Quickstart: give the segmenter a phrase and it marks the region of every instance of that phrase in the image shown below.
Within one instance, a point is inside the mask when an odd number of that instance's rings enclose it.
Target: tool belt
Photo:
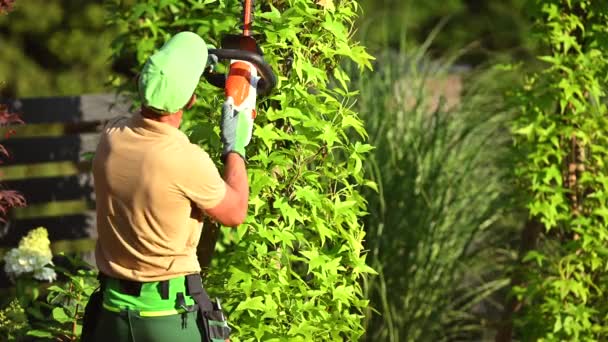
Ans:
[[[212,301],[205,290],[202,285],[202,280],[200,274],[191,274],[185,276],[186,286],[186,293],[178,292],[176,300],[179,309],[152,312],[140,311],[139,315],[143,317],[153,317],[198,311],[198,318],[204,330],[203,342],[225,341],[229,337],[230,331],[225,317],[223,313],[219,299]],[[85,312],[83,320],[82,341],[93,341],[96,322],[97,322],[102,308],[114,312],[121,312],[121,308],[115,308],[105,304],[103,300],[103,294],[107,285],[108,277],[100,273],[98,278],[100,282],[100,287],[92,294],[90,299],[85,308]],[[119,285],[119,291],[124,294],[137,297],[140,295],[142,286],[145,283],[120,279],[116,279]],[[169,281],[158,281],[161,298],[165,299],[169,299]],[[186,305],[185,299],[184,295],[188,295],[195,301],[195,305]]]

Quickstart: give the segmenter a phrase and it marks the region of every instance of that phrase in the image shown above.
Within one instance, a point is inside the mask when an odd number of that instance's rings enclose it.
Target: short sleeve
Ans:
[[[217,168],[207,153],[195,145],[189,145],[187,156],[183,165],[179,165],[181,171],[176,184],[178,188],[181,192],[201,209],[209,209],[214,207],[222,201],[226,192],[226,184],[220,175]]]
[[[102,131],[106,133],[106,134],[110,132],[112,130],[116,128],[118,128],[125,125],[129,118],[126,116],[122,115],[114,117],[108,120],[103,127]]]

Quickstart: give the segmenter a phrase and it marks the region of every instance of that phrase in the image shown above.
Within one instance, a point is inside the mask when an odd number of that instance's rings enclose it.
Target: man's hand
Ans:
[[[249,143],[252,137],[253,123],[255,115],[255,108],[257,92],[257,83],[259,79],[256,68],[250,62],[236,61],[232,61],[231,65],[238,62],[238,67],[248,68],[251,75],[251,80],[248,89],[243,89],[242,92],[236,91],[239,95],[234,97],[228,96],[222,108],[221,137],[224,146],[222,156],[224,160],[226,155],[231,152],[236,152],[245,160],[245,148]],[[239,78],[245,76],[235,76]]]
[[[232,98],[230,96],[222,108],[221,138],[224,145],[222,156],[222,159],[225,159],[226,155],[231,152],[236,152],[245,160],[245,148],[249,143],[251,139],[253,127],[253,119],[251,111],[235,109]]]

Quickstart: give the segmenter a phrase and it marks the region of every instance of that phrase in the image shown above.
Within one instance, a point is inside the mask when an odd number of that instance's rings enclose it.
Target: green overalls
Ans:
[[[95,325],[92,335],[93,341],[128,342],[159,342],[163,341],[178,342],[197,342],[202,341],[223,342],[230,332],[226,322],[222,319],[214,320],[213,318],[224,318],[220,310],[205,312],[206,319],[199,319],[201,315],[195,300],[190,294],[186,277],[182,276],[161,282],[151,282],[141,283],[102,277],[103,299],[97,314],[92,323],[90,318],[88,324]],[[92,328],[85,323],[83,330]],[[208,340],[205,331],[210,331]]]

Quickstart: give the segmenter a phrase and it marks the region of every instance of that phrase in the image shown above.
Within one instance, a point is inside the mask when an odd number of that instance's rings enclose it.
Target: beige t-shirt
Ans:
[[[139,281],[157,281],[200,271],[196,250],[201,235],[200,210],[214,207],[224,198],[226,185],[208,154],[189,141],[185,134],[170,125],[154,121],[136,114],[132,117],[121,117],[111,120],[103,129],[93,163],[93,171],[96,201],[98,239],[96,249],[96,260],[99,270],[108,276]]]

